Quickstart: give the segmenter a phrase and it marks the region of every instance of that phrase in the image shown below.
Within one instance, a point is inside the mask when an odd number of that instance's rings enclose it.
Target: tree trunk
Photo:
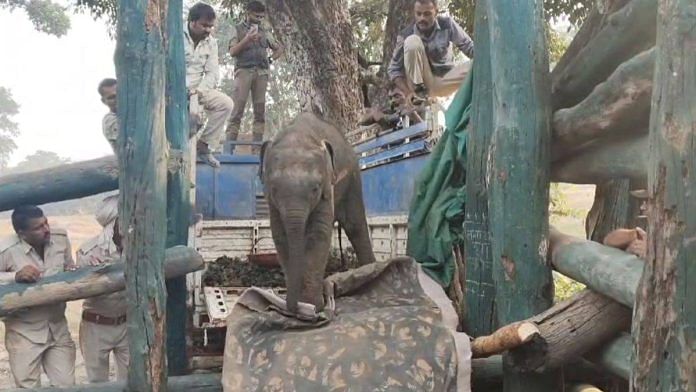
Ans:
[[[637,138],[627,138],[611,142],[599,141],[587,146],[574,155],[565,160],[554,162],[551,173],[552,181],[582,184],[599,184],[614,179],[627,178],[633,180],[638,184],[644,184],[647,176],[647,170],[648,138],[646,134]]]
[[[39,205],[49,203],[80,198],[118,189],[118,163],[113,155],[87,161],[62,165],[56,167],[20,174],[0,176],[0,211],[12,210],[20,205],[29,204]]]
[[[568,63],[563,66],[557,66],[552,75],[553,84],[552,101],[555,109],[571,107],[584,99],[592,90],[595,86],[603,81],[622,63],[639,53],[652,47],[655,41],[655,28],[656,0],[631,0],[628,4],[611,15],[606,23]]]
[[[553,152],[555,156],[566,156],[571,153],[579,146],[595,139],[635,135],[641,131],[647,131],[645,125],[649,122],[650,102],[654,69],[654,48],[638,55],[619,66],[616,70],[607,80],[596,87],[588,97],[574,107],[556,111],[553,116],[553,129],[554,143]]]
[[[504,325],[536,315],[550,307],[553,299],[553,282],[550,269],[546,261],[548,220],[550,149],[551,136],[550,121],[551,116],[549,75],[542,2],[531,2],[524,0],[492,0],[487,3],[490,31],[492,95],[493,131],[490,147],[489,200],[490,224],[494,281],[496,285],[496,305],[499,324]],[[559,379],[553,374],[523,374],[506,365],[504,369],[504,391],[558,391]]]
[[[584,290],[567,300],[557,304],[543,313],[528,320],[538,326],[539,336],[531,342],[512,351],[510,358],[515,366],[522,371],[534,371],[539,372],[558,368],[576,360],[580,356],[603,343],[607,342],[619,332],[630,330],[631,320],[631,309],[618,303],[607,297],[590,290]]]
[[[601,243],[606,235],[613,230],[620,228],[632,228],[638,225],[638,216],[640,212],[640,200],[630,195],[629,191],[639,188],[634,184],[636,183],[626,179],[613,180],[597,185],[593,204],[585,220],[586,238]]]
[[[356,127],[362,107],[357,54],[354,45],[350,21],[345,0],[268,0],[266,4],[269,17],[277,37],[285,49],[285,61],[289,62],[297,78],[296,85],[300,101],[301,110],[321,113],[325,119],[334,123],[345,133]]]
[[[154,0],[147,2],[132,0],[120,0],[118,15],[116,66],[119,89],[118,100],[120,133],[119,142],[121,174],[119,178],[120,198],[120,227],[124,237],[126,264],[125,270],[128,306],[127,327],[129,337],[130,361],[128,372],[128,391],[166,391],[166,291],[163,273],[166,229],[166,170],[165,103],[165,67],[166,17],[167,3]]]
[[[0,286],[0,317],[4,317],[26,307],[71,301],[116,292],[125,289],[124,263],[116,263],[106,266],[85,267],[74,271],[59,273],[42,279],[37,283],[31,285],[15,283]],[[167,249],[165,259],[164,270],[166,277],[179,277],[191,272],[203,269],[204,265],[202,257],[193,249],[181,246]]]
[[[489,231],[487,178],[488,174],[488,153],[493,127],[493,104],[491,72],[489,27],[486,7],[483,3],[475,9],[475,43],[477,58],[473,64],[474,90],[472,108],[472,121],[470,125],[470,135],[468,141],[466,196],[467,204],[465,210],[464,228],[466,240],[464,246],[465,265],[460,267],[465,271],[464,287],[465,291],[464,330],[471,336],[489,335],[497,326],[495,312],[495,288],[493,280],[493,269]]]
[[[634,320],[634,366],[631,391],[696,391],[696,257],[696,135],[696,51],[696,29],[694,25],[694,5],[692,1],[678,0],[659,0],[658,36],[650,131],[648,234],[648,249],[646,267],[639,287]]]
[[[169,156],[173,164],[169,165],[167,187],[167,231],[166,246],[188,245],[188,233],[191,210],[191,203],[190,199],[191,183],[190,179],[191,167],[189,147],[187,94],[185,81],[186,73],[183,34],[184,29],[182,17],[183,11],[183,0],[169,0],[167,11],[167,30],[169,39],[167,43],[166,80],[166,94],[167,98],[165,113],[166,135],[170,147]],[[190,367],[188,355],[188,324],[189,314],[186,303],[187,293],[186,276],[180,276],[166,281],[167,291],[167,349],[168,369],[170,375],[184,375]]]

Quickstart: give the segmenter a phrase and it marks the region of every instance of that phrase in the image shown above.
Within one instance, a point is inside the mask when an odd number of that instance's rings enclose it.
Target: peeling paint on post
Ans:
[[[163,266],[165,252],[166,214],[166,189],[165,80],[166,1],[120,0],[118,12],[118,40],[116,54],[116,70],[119,83],[118,110],[120,131],[119,148],[121,174],[119,178],[120,198],[120,225],[124,232],[126,289],[128,303],[127,322],[129,338],[130,357],[127,391],[166,391],[166,299]]]
[[[696,51],[696,5],[690,0],[659,0],[655,73],[650,125],[650,154],[648,176],[649,199],[648,220],[648,249],[646,264],[636,298],[633,329],[634,360],[631,384],[631,391],[696,391],[696,281],[696,195]]]
[[[547,49],[545,44],[542,2],[523,0],[488,0],[487,5],[490,30],[493,130],[489,152],[490,160],[488,199],[494,280],[495,284],[497,320],[498,325],[505,325],[537,315],[551,306],[553,298],[553,284],[550,267],[546,263],[546,256],[538,253],[548,240],[548,214],[551,129],[550,84]],[[504,391],[540,392],[560,390],[559,378],[552,374],[534,374],[517,372],[504,359]]]

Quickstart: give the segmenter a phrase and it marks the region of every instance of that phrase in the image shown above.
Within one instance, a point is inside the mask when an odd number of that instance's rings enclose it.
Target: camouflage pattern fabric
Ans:
[[[328,277],[325,281],[328,311],[301,320],[284,315],[282,304],[258,290],[246,291],[232,310],[227,321],[227,334],[223,370],[223,388],[227,391],[469,391],[469,385],[457,385],[458,359],[453,331],[442,324],[439,308],[424,292],[419,283],[417,266],[411,258],[398,258],[387,262],[376,263]]]

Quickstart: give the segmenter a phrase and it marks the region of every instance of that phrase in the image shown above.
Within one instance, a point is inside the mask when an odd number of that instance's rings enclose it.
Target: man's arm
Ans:
[[[205,75],[202,80],[198,87],[198,90],[211,90],[216,88],[218,80],[219,74],[218,47],[217,40],[211,38],[211,52],[206,61],[204,68]]]
[[[236,57],[245,49],[256,39],[260,38],[260,32],[253,32],[249,31],[244,37],[238,37],[237,34],[236,27],[233,31],[232,36],[229,43],[229,52],[232,57]]]
[[[118,141],[117,143],[118,135],[118,124],[117,117],[107,114],[103,119],[102,123],[103,129],[103,134],[107,140],[111,147],[115,155],[118,155]]]
[[[474,42],[470,37],[458,23],[453,19],[451,19],[452,29],[451,40],[454,45],[463,53],[470,58],[474,58]]]
[[[276,60],[281,57],[284,53],[284,49],[270,31],[267,32],[267,37],[269,45],[272,51],[272,56],[271,56],[273,60]]]
[[[9,261],[4,253],[0,253],[0,284],[13,283],[15,282],[15,278],[16,272],[9,272],[10,268]]]

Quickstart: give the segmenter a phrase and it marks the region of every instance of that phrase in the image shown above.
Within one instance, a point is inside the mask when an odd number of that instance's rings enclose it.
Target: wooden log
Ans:
[[[554,155],[562,156],[574,150],[579,146],[595,139],[629,134],[633,136],[635,132],[647,131],[650,109],[650,98],[652,90],[652,80],[654,69],[654,48],[640,54],[620,65],[608,79],[596,87],[588,97],[573,107],[556,111],[553,116]]]
[[[628,307],[633,307],[638,282],[641,276],[645,262],[632,254],[594,242],[565,235],[556,231],[552,231],[551,235],[550,258],[554,268],[563,274],[586,285],[590,288]]]
[[[621,228],[632,228],[638,226],[639,220],[641,199],[632,196],[629,192],[637,187],[636,183],[626,179],[610,180],[596,187],[594,201],[585,221],[586,238],[596,242],[603,242],[604,237],[613,230]]]
[[[502,353],[520,346],[530,341],[535,336],[539,334],[539,330],[535,324],[530,322],[518,322],[503,327],[497,330],[491,335],[477,337],[471,342],[472,358],[483,358]]]
[[[592,90],[595,86],[605,80],[619,65],[637,54],[655,45],[655,34],[656,0],[633,0],[610,16],[608,21],[601,30],[577,54],[571,63],[564,67],[555,69],[552,75],[552,101],[555,109],[571,107],[583,100]]]
[[[696,173],[696,85],[696,7],[693,1],[677,0],[659,0],[657,49],[650,129],[650,152],[648,178],[648,250],[645,269],[638,291],[633,327],[634,361],[630,387],[635,391],[696,391],[696,287]]]
[[[193,374],[184,376],[170,377],[166,380],[166,387],[169,392],[222,392],[221,373],[205,373],[203,374]],[[51,392],[123,392],[126,387],[126,383],[121,381],[112,382],[78,385],[70,387],[49,387],[34,389],[32,391]],[[13,389],[8,392],[21,392],[26,391],[26,389]]]
[[[115,263],[103,266],[84,267],[74,271],[59,273],[42,279],[38,282],[33,284],[13,283],[0,286],[0,317],[4,317],[21,309],[28,307],[76,300],[119,291],[125,288],[124,263]],[[184,276],[188,273],[203,269],[204,265],[202,257],[193,249],[182,246],[178,246],[166,250],[164,269],[167,277],[173,277]]]
[[[540,372],[558,368],[577,360],[580,356],[589,351],[608,341],[621,331],[630,330],[631,318],[631,309],[618,303],[612,299],[590,290],[585,290],[562,302],[527,321],[538,326],[539,334],[529,343],[512,350],[509,357],[513,365],[521,371],[527,372],[531,371]]]
[[[166,290],[163,271],[166,234],[166,188],[165,85],[166,1],[119,0],[115,63],[118,82],[119,150],[120,227],[124,235],[126,264],[125,268],[129,346],[130,357],[127,387],[128,391],[166,391],[167,370],[166,361]]]
[[[67,164],[51,168],[20,174],[0,176],[0,211],[11,210],[22,204],[33,204],[37,205],[79,198],[114,190],[118,188],[118,163],[113,155],[105,157],[81,162]]]
[[[602,346],[601,348],[585,355],[589,360],[601,366],[611,373],[620,377],[626,380],[630,380],[631,370],[631,357],[632,349],[631,334],[623,332],[616,337]]]
[[[553,279],[543,251],[548,245],[548,219],[551,118],[548,54],[545,42],[545,23],[542,3],[519,0],[492,0],[487,2],[489,23],[491,62],[493,130],[489,152],[489,205],[493,268],[495,286],[497,319],[501,326],[538,314],[550,307],[553,299]],[[521,373],[509,366],[504,366],[504,391],[558,391],[560,379],[554,374],[539,374]]]
[[[470,133],[467,143],[467,160],[466,201],[464,228],[466,241],[464,254],[465,262],[461,267],[464,272],[465,307],[463,321],[464,330],[471,336],[488,335],[496,329],[495,304],[495,289],[493,278],[488,216],[487,166],[488,152],[492,130],[492,89],[489,28],[486,7],[480,6],[475,9],[475,45],[478,59],[473,63],[474,87]]]
[[[575,155],[561,161],[554,162],[551,172],[552,181],[582,184],[599,184],[614,179],[626,178],[644,184],[647,172],[648,139],[646,134],[637,138],[627,138],[612,142],[604,142],[596,143],[583,149]]]
[[[169,0],[167,8],[167,30],[166,89],[165,128],[170,150],[170,160],[167,184],[167,232],[166,247],[188,244],[189,220],[191,213],[191,205],[190,196],[191,184],[190,180],[191,166],[188,129],[188,114],[185,55],[184,50],[183,4],[183,0]],[[187,288],[185,275],[166,280],[167,292],[167,363],[170,376],[186,374],[190,367],[189,351],[187,342],[189,313],[187,306]]]

